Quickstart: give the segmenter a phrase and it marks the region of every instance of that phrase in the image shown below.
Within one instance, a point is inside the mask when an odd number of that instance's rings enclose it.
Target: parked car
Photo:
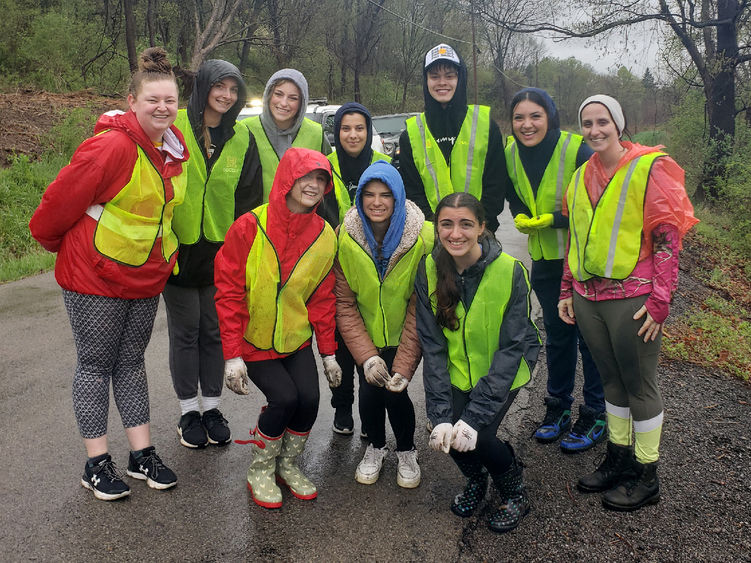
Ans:
[[[399,158],[399,138],[406,126],[405,124],[407,119],[419,113],[404,113],[375,116],[372,118],[373,124],[383,140],[384,149],[384,153],[392,157],[392,164],[398,168]]]

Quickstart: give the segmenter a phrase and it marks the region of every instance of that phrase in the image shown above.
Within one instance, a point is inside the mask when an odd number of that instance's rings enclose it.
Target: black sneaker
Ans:
[[[177,477],[173,471],[164,465],[160,457],[156,454],[153,445],[137,452],[130,451],[127,475],[138,480],[145,480],[148,486],[152,488],[161,490],[173,487],[177,482]]]
[[[208,437],[208,443],[216,445],[224,445],[230,442],[231,438],[231,433],[227,421],[219,410],[215,408],[204,412],[202,416],[202,423]]]
[[[108,501],[114,500],[128,496],[131,491],[127,484],[123,481],[120,473],[117,469],[109,454],[104,454],[95,458],[91,461],[87,461],[81,481],[82,486],[92,491],[97,499]]]
[[[185,446],[191,448],[202,448],[206,446],[208,442],[207,432],[202,423],[201,414],[197,411],[190,411],[181,416],[177,429],[180,439],[180,443]]]
[[[333,424],[333,431],[338,434],[345,435],[352,435],[354,431],[354,422],[351,409],[342,407],[335,410],[335,414]]]

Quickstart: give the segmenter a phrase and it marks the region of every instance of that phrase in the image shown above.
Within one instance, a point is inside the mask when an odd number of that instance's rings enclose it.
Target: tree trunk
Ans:
[[[123,6],[125,18],[125,35],[129,66],[132,73],[136,72],[138,69],[138,58],[136,50],[135,29],[135,17],[133,11],[133,4],[134,0],[123,0]]]
[[[150,47],[154,47],[156,44],[155,35],[156,26],[154,22],[155,12],[155,5],[157,0],[148,0],[146,21],[147,19],[147,27],[149,38],[149,43]]]

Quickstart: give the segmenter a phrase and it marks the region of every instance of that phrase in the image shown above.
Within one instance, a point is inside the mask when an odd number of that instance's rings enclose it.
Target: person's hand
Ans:
[[[571,325],[575,325],[575,315],[573,305],[573,298],[569,297],[559,301],[558,306],[558,310],[559,318],[565,323]]]
[[[225,361],[224,375],[226,387],[239,395],[249,395],[249,380],[247,374],[247,366],[242,357],[236,357]]]
[[[407,387],[410,381],[405,377],[398,373],[394,373],[390,380],[385,384],[386,389],[391,392],[398,393],[404,391]]]
[[[452,424],[448,423],[440,423],[433,428],[429,440],[429,447],[436,451],[443,451],[444,453],[448,453],[450,449],[453,430]]]
[[[646,318],[638,332],[638,336],[644,336],[644,342],[653,341],[655,340],[661,330],[662,324],[655,322],[647,310],[646,306],[642,306],[634,315],[632,319],[637,320],[641,318],[646,314]]]
[[[330,388],[336,388],[341,384],[342,378],[342,370],[337,361],[334,355],[326,355],[322,357],[322,361],[325,375]]]
[[[524,234],[531,234],[535,230],[528,225],[531,220],[526,214],[521,213],[514,216],[514,222],[515,226],[518,230]]]
[[[461,419],[454,424],[452,432],[452,440],[451,447],[460,452],[464,452],[474,450],[476,446],[478,433],[477,431]]]
[[[527,223],[527,227],[537,230],[551,226],[553,223],[554,217],[552,213],[546,213],[530,219]]]
[[[383,359],[379,355],[374,355],[366,360],[363,365],[364,375],[367,382],[372,385],[383,387],[390,379],[388,367]]]

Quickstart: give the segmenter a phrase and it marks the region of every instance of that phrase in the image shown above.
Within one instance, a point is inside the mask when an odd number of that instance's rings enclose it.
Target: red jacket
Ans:
[[[216,256],[215,266],[216,303],[225,360],[241,356],[245,361],[259,361],[285,357],[272,350],[258,350],[244,339],[245,330],[250,319],[246,299],[246,262],[257,231],[256,217],[250,213],[246,213],[236,220],[227,233],[224,244]],[[289,212],[285,199],[297,179],[316,169],[325,169],[331,175],[330,163],[323,154],[308,149],[292,148],[286,151],[278,166],[269,198],[267,221],[267,234],[275,249],[280,263],[282,284],[288,278],[294,265],[315,240],[324,227],[324,220],[315,213],[315,207],[311,212],[300,214]],[[336,307],[334,292],[334,275],[331,270],[307,302],[308,317],[315,334],[319,350],[322,355],[331,355],[337,350],[334,336]],[[330,180],[324,192],[329,193],[333,188]],[[309,340],[303,347],[310,345]]]
[[[161,239],[157,240],[146,263],[139,267],[123,265],[104,256],[95,249],[93,241],[97,221],[85,213],[91,205],[106,203],[116,196],[130,180],[137,157],[137,145],[145,152],[164,180],[167,202],[174,197],[170,178],[181,173],[182,163],[189,158],[182,133],[172,126],[171,130],[182,145],[182,156],[174,155],[165,163],[165,154],[155,147],[140,126],[134,113],[129,112],[112,112],[102,115],[95,126],[95,136],[88,139],[79,146],[68,165],[64,167],[47,189],[29,224],[32,235],[47,250],[58,253],[54,274],[59,284],[64,289],[80,293],[130,299],[154,297],[161,292],[174,266],[176,255],[167,263],[162,256]]]

